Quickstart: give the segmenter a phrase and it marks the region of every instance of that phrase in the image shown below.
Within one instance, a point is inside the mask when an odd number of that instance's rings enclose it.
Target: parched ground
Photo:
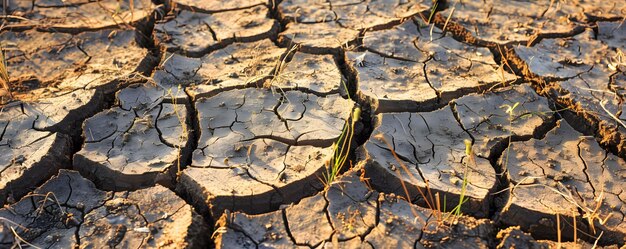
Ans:
[[[528,1],[511,0],[413,1],[381,0],[240,0],[218,1],[182,0],[36,0],[32,1],[4,0],[0,28],[0,47],[3,53],[0,82],[0,248],[523,248],[624,248],[626,243],[626,6],[624,0]],[[327,182],[332,166],[342,166],[333,182]]]

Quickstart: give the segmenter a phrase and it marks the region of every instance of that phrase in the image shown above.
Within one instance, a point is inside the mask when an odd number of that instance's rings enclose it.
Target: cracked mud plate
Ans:
[[[26,29],[35,28],[52,32],[59,32],[76,33],[86,31],[92,31],[109,28],[130,26],[149,16],[154,6],[150,0],[125,0],[121,1],[109,0],[93,1],[83,0],[70,2],[57,0],[31,1],[7,1],[8,8],[2,7],[3,13],[11,15],[15,17],[10,18],[6,28],[19,30]]]
[[[172,20],[161,24],[157,24],[155,28],[157,38],[171,51],[175,51],[191,57],[199,57],[209,52],[226,46],[235,42],[251,42],[260,40],[275,36],[278,30],[278,23],[274,20],[268,18],[269,14],[268,8],[262,5],[256,6],[244,9],[210,14],[184,10],[179,11]],[[238,19],[233,22],[232,16],[242,16],[242,18]]]
[[[498,67],[488,49],[471,46],[459,42],[448,36],[443,36],[441,30],[436,28],[431,32],[429,26],[423,26],[415,19],[409,19],[400,25],[382,31],[366,32],[362,43],[367,52],[348,52],[346,60],[352,71],[356,72],[359,82],[358,94],[374,104],[375,112],[391,112],[432,110],[435,106],[447,103],[451,100],[472,92],[489,89],[493,86],[508,83],[515,80],[515,76],[506,72]]]
[[[448,204],[444,210],[452,210],[459,202],[458,197],[462,194],[471,199],[463,207],[463,211],[480,217],[487,215],[492,196],[490,192],[496,188],[496,173],[487,159],[495,160],[494,155],[499,155],[510,138],[514,140],[528,138],[550,126],[554,119],[545,99],[537,96],[527,84],[483,94],[473,94],[455,100],[451,105],[432,112],[410,113],[386,113],[376,116],[374,130],[372,136],[361,149],[358,157],[367,161],[365,169],[374,186],[381,191],[406,196],[408,191],[409,199],[433,208],[436,200],[429,195],[439,194],[441,199],[445,198]],[[471,156],[467,154],[467,147],[465,139],[473,145]],[[516,111],[507,114],[505,107],[519,106]],[[463,193],[463,180],[467,180],[467,191]],[[427,195],[419,194],[430,192],[434,192]]]
[[[107,192],[96,189],[94,184],[83,178],[75,171],[61,170],[58,175],[52,178],[18,203],[0,209],[0,247],[9,247],[13,245],[32,245],[42,248],[71,248],[75,247],[86,248],[103,246],[129,248],[201,248],[207,246],[205,234],[209,231],[207,226],[202,219],[191,207],[169,190],[161,186],[157,186],[132,192]]]
[[[299,247],[328,248],[416,248],[435,247],[460,248],[486,248],[494,242],[490,239],[484,240],[482,238],[494,238],[493,224],[487,220],[477,220],[470,218],[462,218],[454,224],[446,224],[439,227],[434,226],[435,221],[432,210],[426,209],[413,205],[394,195],[380,193],[369,188],[368,183],[363,181],[358,170],[349,171],[330,187],[328,191],[302,200],[281,210],[265,214],[252,215],[236,212],[223,214],[216,224],[217,233],[216,248],[251,248],[264,247],[287,248]]]
[[[489,0],[485,1],[469,1],[458,4],[449,3],[449,8],[439,14],[445,17],[452,15],[452,20],[456,21],[472,32],[472,35],[480,39],[498,43],[511,43],[524,42],[531,43],[539,37],[560,36],[566,36],[580,30],[585,26],[585,22],[591,20],[620,20],[626,11],[626,4],[619,0],[611,0],[605,1],[601,4],[591,0],[573,1],[544,1]]]
[[[296,201],[305,196],[313,194],[319,187],[321,174],[333,152],[331,146],[338,138],[353,107],[353,103],[335,94],[323,97],[296,91],[276,92],[266,89],[250,89],[228,91],[209,98],[200,98],[195,105],[198,114],[200,136],[197,149],[193,152],[192,163],[182,174],[178,188],[188,193],[200,210],[210,209],[211,216],[217,218],[225,209],[236,210],[244,210],[249,213],[260,213],[275,209],[280,205]]]
[[[75,34],[40,32],[32,30],[20,32],[3,32],[0,36],[10,44],[6,47],[7,69],[10,73],[10,82],[18,86],[16,97],[23,101],[29,101],[33,107],[45,115],[41,116],[42,122],[37,122],[37,128],[41,129],[74,134],[83,120],[103,108],[105,95],[112,93],[124,85],[137,80],[136,74],[150,70],[152,62],[147,50],[138,46],[135,41],[136,33],[130,30],[119,30],[105,29],[98,31]]]
[[[255,86],[263,86],[264,82],[277,75],[276,66],[280,64],[285,55],[287,49],[277,47],[270,40],[266,39],[261,41],[248,43],[236,43],[198,58],[192,58],[174,54],[169,55],[161,68],[153,73],[153,80],[168,92],[172,92],[173,97],[186,102],[188,96],[193,100],[203,97],[210,97],[224,91]],[[183,89],[178,89],[179,85]]]
[[[598,240],[605,244],[623,244],[626,233],[624,219],[626,208],[624,201],[626,184],[626,162],[601,148],[594,138],[583,136],[565,122],[559,122],[558,126],[549,132],[543,140],[534,139],[526,142],[514,142],[500,160],[500,164],[504,164],[508,153],[508,167],[512,185],[511,196],[503,210],[500,218],[504,223],[520,225],[538,237],[547,239],[556,234],[556,214],[561,215],[561,220],[569,221],[561,225],[564,238],[569,238],[574,235],[572,223],[575,215],[578,228],[586,234],[597,237],[601,231],[604,235]]]
[[[31,106],[23,103],[14,103],[10,106],[5,106],[0,109],[0,206],[17,201],[36,186],[55,174],[59,169],[70,167],[70,140],[68,136],[63,134],[38,130],[33,126],[44,117]]]
[[[530,72],[539,76],[548,78],[554,81],[546,90],[562,92],[562,104],[566,104],[578,115],[577,119],[588,124],[599,137],[603,145],[613,146],[613,150],[617,151],[620,156],[626,155],[625,144],[626,138],[626,116],[623,111],[624,95],[623,89],[626,85],[624,46],[624,39],[622,34],[626,31],[626,25],[615,23],[599,23],[598,33],[591,29],[587,29],[583,32],[575,36],[566,38],[545,39],[532,47],[515,46],[514,50],[527,65]]]
[[[74,168],[95,182],[98,186],[108,190],[132,190],[151,186],[156,183],[160,183],[166,186],[172,186],[178,171],[189,155],[190,139],[190,128],[185,105],[164,103],[162,96],[158,95],[163,90],[150,85],[135,85],[118,92],[117,97],[119,105],[99,113],[85,121],[83,127],[85,142],[81,150],[74,155]]]

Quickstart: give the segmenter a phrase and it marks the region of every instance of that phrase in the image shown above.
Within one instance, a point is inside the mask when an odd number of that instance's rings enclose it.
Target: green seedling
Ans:
[[[461,209],[464,203],[470,200],[465,196],[467,188],[468,183],[468,164],[471,163],[475,163],[474,155],[472,149],[472,142],[468,139],[464,140],[465,148],[465,153],[468,158],[469,158],[469,162],[468,163],[464,163],[464,169],[462,183],[461,191],[459,199],[459,203],[451,210],[450,214],[454,214],[455,216],[459,216],[462,214]]]
[[[352,113],[351,120],[350,124],[345,126],[336,143],[333,143],[332,148],[334,152],[333,157],[331,161],[327,162],[326,171],[323,175],[323,181],[327,189],[333,182],[334,182],[337,176],[342,170],[347,161],[352,144],[354,134],[354,130],[356,122],[360,119],[361,111],[360,107],[356,107]],[[341,146],[338,144],[341,143]]]
[[[360,119],[361,115],[361,107],[356,107],[353,111],[350,119],[346,120],[350,124],[345,125],[343,130],[338,139],[337,142],[333,143],[332,148],[334,152],[331,160],[327,161],[326,170],[322,175],[322,180],[327,190],[335,180],[337,176],[342,170],[347,161],[351,148],[354,135],[354,130],[356,122]],[[347,85],[342,80],[343,87],[348,91]],[[349,94],[348,96],[349,100],[350,98]]]

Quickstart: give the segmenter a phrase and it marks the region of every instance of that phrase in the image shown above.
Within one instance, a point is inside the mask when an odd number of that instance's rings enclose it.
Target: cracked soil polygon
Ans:
[[[375,102],[376,112],[418,111],[431,109],[436,103],[444,103],[468,93],[487,89],[497,84],[512,82],[516,77],[498,67],[488,49],[471,46],[461,43],[448,36],[443,36],[440,30],[435,28],[431,34],[429,26],[419,27],[416,20],[409,19],[403,23],[390,29],[365,33],[363,40],[363,45],[368,52],[348,52],[346,61],[357,74],[359,82],[358,91],[367,98]]]
[[[43,122],[37,122],[37,128],[56,131],[72,132],[64,129],[76,126],[85,118],[93,114],[104,106],[103,94],[112,93],[122,85],[136,77],[135,74],[145,72],[150,66],[148,50],[138,47],[135,41],[135,32],[131,30],[112,30],[106,29],[93,32],[85,32],[74,35],[59,33],[40,32],[32,30],[21,32],[5,32],[0,35],[10,43],[5,47],[7,54],[7,69],[10,73],[10,81],[18,86],[17,98],[26,101],[33,101],[31,105],[45,115],[40,116]]]
[[[439,14],[447,18],[452,12],[452,20],[460,24],[470,31],[473,36],[483,40],[504,44],[514,42],[530,42],[538,36],[567,35],[586,26],[585,22],[591,19],[620,19],[626,12],[626,4],[620,0],[604,1],[601,5],[592,0],[568,1],[546,1],[489,0],[485,1],[466,1],[456,4],[449,3],[449,8]]]
[[[328,54],[337,53],[342,48],[355,41],[359,35],[359,31],[354,30],[342,27],[338,24],[334,22],[326,22],[322,23],[313,24],[297,23],[288,23],[285,31],[280,33],[279,38],[279,42],[284,45],[289,46],[287,45],[297,44],[301,46],[303,51],[307,53],[322,54]]]
[[[428,8],[429,3],[423,0],[415,1],[373,0],[345,2],[338,1],[330,2],[324,2],[320,1],[311,3],[309,1],[295,0],[288,0],[282,2],[279,6],[279,11],[283,18],[292,22],[312,24],[314,23],[335,22],[341,26],[350,29],[360,31],[360,30],[377,29],[385,28],[390,24],[412,16]]]
[[[619,155],[625,155],[624,142],[626,135],[626,126],[624,126],[623,106],[624,100],[623,90],[626,83],[624,73],[626,66],[623,48],[620,44],[620,35],[619,22],[599,25],[598,35],[591,28],[573,37],[550,39],[544,39],[533,47],[516,46],[515,51],[527,65],[530,72],[536,75],[556,79],[553,88],[562,92],[562,98],[569,102],[569,107],[580,116],[589,121],[599,129],[597,132],[603,144],[617,144],[615,149]]]
[[[546,240],[536,240],[529,234],[524,232],[518,227],[509,227],[499,231],[496,238],[500,241],[496,248],[498,249],[515,248],[522,248],[545,249],[556,248],[560,246],[562,248],[573,248],[586,249],[601,248],[603,247],[588,243],[584,241],[568,242],[563,242],[559,243],[554,241]],[[612,248],[610,247],[604,247],[607,248]]]
[[[306,92],[311,92],[320,95],[338,93],[347,94],[347,84],[345,78],[338,67],[335,63],[331,55],[313,55],[300,52],[296,52],[289,62],[286,63],[271,81],[271,85],[283,89],[295,89]]]
[[[593,137],[584,136],[576,131],[564,121],[560,121],[557,127],[548,132],[545,138],[540,140],[534,139],[523,142],[513,142],[498,162],[503,165],[506,161],[511,181],[511,196],[499,218],[507,224],[520,226],[539,238],[552,239],[556,236],[556,214],[561,215],[561,226],[563,237],[571,240],[573,215],[577,216],[578,229],[583,230],[578,237],[585,237],[584,233],[597,237],[601,232],[605,233],[599,241],[603,244],[623,244],[626,232],[626,228],[623,221],[626,211],[622,194],[626,186],[626,161],[602,149]]]
[[[10,29],[13,28],[20,29],[36,27],[38,29],[56,32],[61,32],[76,33],[86,31],[94,31],[109,28],[130,26],[149,16],[154,6],[150,0],[126,0],[118,1],[112,0],[90,1],[7,1],[9,9],[2,9],[3,13],[10,14],[21,18],[10,18],[11,22],[6,26]]]
[[[178,187],[188,192],[194,202],[206,209],[216,218],[226,209],[235,210],[243,210],[249,213],[260,213],[275,209],[281,204],[293,202],[316,191],[320,184],[319,178],[333,152],[331,146],[337,140],[354,105],[352,102],[337,95],[322,97],[296,91],[288,91],[280,93],[265,89],[247,89],[226,91],[209,98],[200,98],[195,105],[198,115],[200,130],[200,136],[197,149],[193,152],[192,163],[183,173]]]
[[[491,158],[498,155],[493,153],[501,152],[509,139],[513,141],[520,140],[527,140],[534,136],[545,133],[546,129],[554,123],[555,118],[547,99],[536,94],[528,84],[505,88],[482,94],[473,94],[462,97],[454,101],[456,110],[463,128],[471,134],[474,140],[473,150],[476,155],[486,158]]]
[[[165,45],[169,51],[178,52],[191,57],[199,57],[217,49],[236,42],[251,42],[260,40],[275,36],[278,30],[278,22],[268,17],[270,12],[265,5],[260,5],[245,9],[209,14],[183,10],[177,12],[175,17],[164,23],[158,23],[155,28],[155,33],[159,41]],[[240,18],[233,19],[233,16],[240,16]]]
[[[266,40],[250,43],[235,43],[224,48],[199,58],[191,58],[172,53],[162,67],[154,72],[153,79],[160,87],[171,91],[173,96],[177,98],[187,98],[187,93],[194,100],[203,97],[209,97],[221,92],[237,88],[256,86],[261,86],[264,81],[272,78],[276,68],[287,49],[276,47],[270,40]],[[180,85],[185,92],[177,90]]]
[[[30,105],[18,102],[11,105],[0,108],[0,206],[16,201],[26,194],[36,186],[55,174],[58,169],[70,167],[70,144],[69,137],[63,134],[39,130],[34,127],[41,115]]]
[[[463,212],[482,217],[487,216],[491,197],[489,192],[496,187],[496,178],[494,169],[486,159],[475,157],[473,161],[466,154],[465,140],[471,140],[470,136],[457,121],[450,107],[446,107],[435,111],[426,113],[386,113],[377,115],[372,136],[364,145],[359,153],[358,158],[366,161],[365,170],[368,177],[377,190],[402,196],[406,196],[403,186],[407,188],[409,199],[426,206],[426,201],[434,204],[434,200],[426,195],[426,200],[419,193],[420,188],[423,193],[430,192],[425,190],[428,186],[433,193],[439,193],[441,199],[446,198],[447,204],[444,210],[451,210],[458,204],[464,178],[468,183],[465,197],[470,199],[463,206]],[[396,160],[392,151],[393,150],[400,161]]]
[[[431,210],[415,206],[392,194],[385,194],[369,189],[367,183],[361,180],[359,170],[350,170],[331,185],[327,192],[323,192],[280,210],[265,214],[253,215],[225,212],[217,223],[216,248],[252,248],[261,247],[284,248],[304,247],[315,248],[418,248],[441,247],[487,248],[492,243],[489,238],[495,237],[493,224],[487,220],[478,220],[467,217],[460,217],[456,223],[441,223],[441,226],[436,226]],[[308,230],[308,235],[302,232]]]
[[[0,209],[0,247],[6,248],[33,245],[42,248],[88,248],[102,246],[130,248],[203,248],[207,246],[206,234],[209,230],[203,220],[191,207],[169,190],[161,185],[132,192],[107,192],[96,189],[93,183],[81,177],[77,172],[61,170],[58,175],[53,177],[31,194],[15,204]],[[13,230],[19,237],[15,236]]]
[[[151,95],[144,96],[138,95],[149,91],[136,91],[136,88],[150,88],[155,86],[146,85],[130,86],[118,92],[118,98],[120,105],[99,113],[85,121],[83,125],[83,135],[85,142],[82,148],[74,157],[74,168],[95,182],[98,186],[108,190],[130,190],[147,187],[159,183],[172,187],[181,163],[186,161],[189,154],[190,133],[189,122],[185,105],[164,103],[161,98],[153,99]],[[125,94],[131,90],[135,94]]]
[[[209,13],[222,12],[249,8],[255,6],[266,4],[269,3],[265,0],[240,0],[218,1],[192,0],[175,0],[176,5],[181,8],[196,11],[194,12]]]
[[[331,53],[338,53],[340,48],[346,47],[355,42],[361,31],[382,29],[399,22],[403,19],[414,15],[426,9],[425,1],[396,1],[390,0],[376,1],[334,2],[325,2],[311,3],[299,0],[283,1],[278,7],[278,11],[283,19],[290,22],[286,26],[286,30],[279,35],[279,40],[283,45],[298,44],[302,46],[302,50],[308,53],[322,54]]]
[[[6,52],[7,70],[11,73],[10,81],[22,82],[24,90],[52,85],[53,89],[42,89],[43,93],[53,91],[57,88],[61,89],[70,88],[75,89],[79,88],[90,89],[109,83],[115,78],[137,71],[146,70],[140,67],[141,61],[147,56],[147,51],[139,47],[134,40],[136,35],[133,30],[123,30],[106,29],[97,31],[74,34],[42,32],[31,30],[20,32],[3,32],[0,36],[7,44],[3,45]]]

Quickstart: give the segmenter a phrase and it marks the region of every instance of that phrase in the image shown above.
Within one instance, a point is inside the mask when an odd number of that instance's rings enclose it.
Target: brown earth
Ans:
[[[296,0],[212,1],[186,0],[66,0],[6,1],[1,7],[0,43],[5,64],[0,69],[0,104],[0,248],[135,248],[593,248],[626,247],[626,55],[626,2],[618,0],[534,1],[501,0],[497,1]],[[332,167],[342,165],[338,177],[326,183]]]

